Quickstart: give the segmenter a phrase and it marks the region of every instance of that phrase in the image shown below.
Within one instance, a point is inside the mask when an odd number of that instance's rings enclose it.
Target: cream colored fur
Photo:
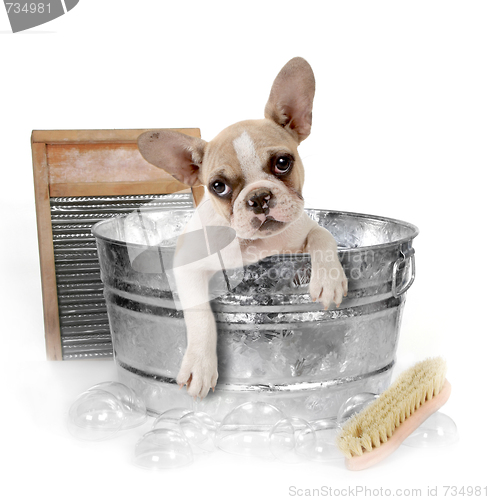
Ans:
[[[142,154],[148,161],[172,174],[176,178],[190,186],[205,185],[208,191],[186,231],[212,226],[232,227],[237,236],[236,240],[221,252],[222,261],[228,269],[257,261],[273,254],[309,252],[312,259],[311,296],[326,308],[333,302],[339,306],[343,296],[347,294],[347,281],[337,255],[337,245],[331,234],[309,218],[305,213],[302,192],[304,180],[304,168],[297,149],[300,142],[309,135],[312,121],[312,106],[315,89],[315,80],[309,64],[301,58],[295,58],[285,65],[276,78],[265,111],[265,119],[243,121],[226,128],[210,142],[167,131],[154,131],[143,134],[139,139],[139,147]],[[190,395],[203,398],[217,383],[216,325],[208,300],[208,285],[210,277],[222,267],[216,256],[188,265],[174,267],[178,293],[182,303],[187,330],[187,347],[177,379],[178,384],[186,385]],[[177,259],[188,250],[178,243]],[[215,188],[217,182],[227,188],[219,195]],[[286,163],[292,166],[285,175],[281,169]]]

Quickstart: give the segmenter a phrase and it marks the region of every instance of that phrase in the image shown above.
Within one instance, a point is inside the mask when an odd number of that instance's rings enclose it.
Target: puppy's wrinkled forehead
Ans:
[[[258,175],[270,156],[274,152],[286,151],[294,154],[297,148],[297,144],[290,135],[281,127],[269,120],[250,120],[237,123],[220,132],[213,140],[208,143],[205,158],[203,175],[205,179],[209,179],[217,169],[224,168],[230,173],[244,177],[247,183],[249,177]]]

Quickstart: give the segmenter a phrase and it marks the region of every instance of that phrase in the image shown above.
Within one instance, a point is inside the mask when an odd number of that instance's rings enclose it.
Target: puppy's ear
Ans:
[[[146,132],[139,136],[138,141],[138,147],[143,157],[150,163],[165,170],[182,183],[192,187],[200,184],[199,177],[199,170],[202,164],[206,142],[200,139],[191,137],[177,132],[165,130],[156,130]]]
[[[288,62],[282,69],[274,81],[269,98],[265,110],[265,116],[292,132],[299,142],[307,138],[310,133],[312,122],[312,110],[315,91],[315,78],[311,67],[307,61],[300,57],[296,57]]]

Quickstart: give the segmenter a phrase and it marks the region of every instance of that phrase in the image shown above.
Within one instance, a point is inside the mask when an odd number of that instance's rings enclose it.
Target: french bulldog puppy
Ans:
[[[336,242],[330,233],[308,217],[304,210],[302,191],[304,180],[304,168],[297,150],[299,144],[310,135],[312,120],[312,109],[315,90],[315,79],[310,65],[303,58],[294,58],[284,66],[274,81],[266,107],[264,119],[243,121],[228,127],[209,142],[172,131],[157,130],[143,133],[138,140],[139,151],[147,161],[167,171],[175,178],[189,186],[205,185],[207,192],[185,232],[202,227],[228,227],[235,231],[234,243],[221,251],[220,264],[214,264],[205,258],[189,264],[192,259],[184,257],[179,264],[180,256],[189,254],[185,238],[178,242],[174,267],[177,288],[184,314],[187,332],[187,348],[176,381],[181,386],[186,385],[190,396],[204,398],[217,382],[216,324],[208,299],[208,287],[211,276],[225,264],[228,268],[257,261],[270,255],[284,253],[311,253],[312,270],[309,288],[312,299],[321,303],[327,309],[333,301],[339,308],[343,295],[347,296],[347,279],[338,258]],[[237,263],[236,253],[237,247],[242,261]]]

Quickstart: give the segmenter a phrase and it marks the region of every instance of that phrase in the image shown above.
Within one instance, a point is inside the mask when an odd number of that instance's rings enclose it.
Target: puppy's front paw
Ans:
[[[188,394],[194,397],[205,398],[210,389],[214,389],[216,385],[218,376],[217,365],[217,358],[216,353],[196,353],[188,349],[184,356],[179,373],[176,380],[180,387],[187,385]]]
[[[339,261],[326,263],[313,261],[312,266],[312,273],[310,283],[310,294],[313,301],[320,301],[326,310],[333,301],[338,308],[342,301],[343,296],[346,297],[348,290],[348,282],[343,269]]]

